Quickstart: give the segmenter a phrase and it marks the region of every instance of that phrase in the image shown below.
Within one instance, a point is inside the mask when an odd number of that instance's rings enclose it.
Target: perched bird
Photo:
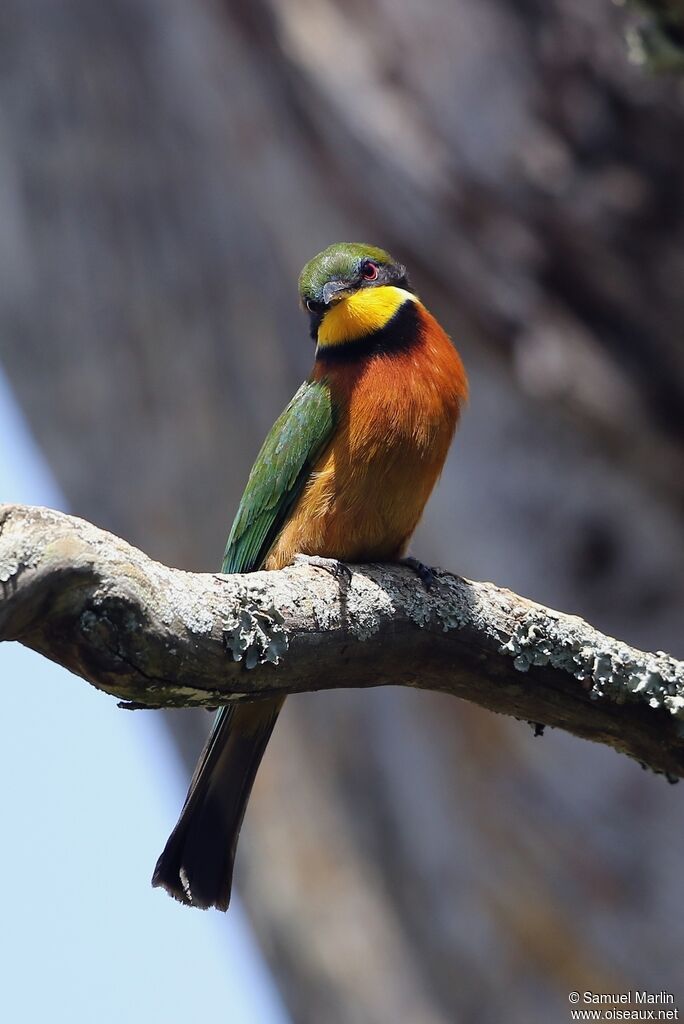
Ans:
[[[404,267],[381,249],[358,243],[338,243],[327,248],[304,267],[299,280],[300,298],[309,315],[311,335],[316,345],[313,370],[270,431],[254,464],[227,542],[222,569],[226,574],[283,568],[300,556],[313,556],[313,563],[336,567],[340,562],[409,561],[420,571],[425,567],[403,556],[444,463],[468,388],[463,364],[450,339],[412,290]],[[254,778],[284,700],[277,698],[227,706],[220,709],[192,779],[181,816],[158,861],[152,881],[186,905],[228,909],[237,840]]]

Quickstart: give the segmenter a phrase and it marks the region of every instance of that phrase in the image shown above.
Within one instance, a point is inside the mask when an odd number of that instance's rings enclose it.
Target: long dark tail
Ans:
[[[195,770],[181,815],[157,863],[151,885],[164,887],[169,894],[185,904],[205,909],[213,906],[225,911],[229,905],[234,862],[239,832],[256,773],[283,702],[282,698],[226,706],[219,710],[211,733]]]

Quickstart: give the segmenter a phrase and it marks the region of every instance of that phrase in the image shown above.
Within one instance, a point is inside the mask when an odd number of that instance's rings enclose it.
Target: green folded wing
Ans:
[[[224,573],[247,572],[260,568],[310,475],[313,466],[330,439],[335,425],[335,416],[329,389],[325,381],[308,381],[302,385],[270,431],[253,466],[228,539],[222,567]]]

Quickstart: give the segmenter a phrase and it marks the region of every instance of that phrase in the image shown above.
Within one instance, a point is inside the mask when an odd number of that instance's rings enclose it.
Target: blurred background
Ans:
[[[625,9],[595,0],[110,0],[4,0],[0,9],[0,359],[22,426],[1,431],[19,469],[43,457],[54,479],[39,497],[112,530],[161,560],[192,570],[216,570],[246,476],[264,435],[309,368],[313,353],[296,296],[297,273],[307,258],[334,240],[365,240],[387,248],[408,264],[418,291],[455,338],[471,376],[472,400],[443,477],[412,548],[421,559],[576,613],[632,644],[684,656],[684,347],[683,78],[652,75],[627,60]],[[238,852],[237,887],[268,966],[237,970],[248,993],[269,998],[244,1019],[270,1024],[287,1011],[295,1024],[451,1024],[566,1021],[568,991],[669,990],[684,1004],[680,951],[684,943],[684,813],[681,792],[614,753],[555,732],[535,740],[529,728],[444,696],[389,689],[299,696],[288,701],[260,771]],[[203,713],[154,714],[145,727],[99,697],[99,719],[86,702],[59,722],[64,748],[95,734],[79,765],[84,778],[106,761],[112,780],[139,764],[157,845],[141,857],[138,787],[123,802],[101,800],[112,837],[95,843],[80,792],[51,835],[97,861],[97,873],[73,872],[65,905],[97,908],[81,935],[65,934],[45,910],[55,899],[51,884],[22,887],[17,872],[30,858],[48,794],[14,752],[2,777],[32,812],[3,853],[2,874],[20,894],[15,925],[3,914],[4,943],[38,975],[54,946],[75,962],[113,931],[123,939],[102,951],[119,991],[130,993],[129,1021],[157,1019],[142,996],[177,981],[222,1021],[242,1021],[235,951],[250,933],[215,915],[193,915],[153,892],[165,915],[151,923],[142,891],[176,816],[209,720]],[[174,936],[167,971],[144,964],[160,933]],[[116,754],[96,741],[114,720],[131,741]],[[31,744],[29,708],[20,702],[8,728]],[[13,942],[29,915],[44,944]],[[65,1001],[80,990],[78,973],[59,972]],[[188,1018],[181,999],[169,1001],[164,1020]],[[124,876],[119,898],[101,898],[115,875]],[[3,500],[30,493],[5,477]],[[28,428],[40,455],[15,446]],[[134,936],[135,972],[119,959]],[[25,982],[16,966],[9,976],[22,1000]],[[2,660],[6,680],[28,671]],[[68,1019],[92,1019],[77,1000]],[[59,770],[59,743],[50,752],[50,772]]]

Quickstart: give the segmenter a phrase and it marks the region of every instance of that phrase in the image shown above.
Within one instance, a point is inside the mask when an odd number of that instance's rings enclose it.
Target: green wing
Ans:
[[[309,477],[312,468],[333,433],[335,418],[329,388],[324,381],[308,381],[302,385],[270,431],[253,466],[228,539],[222,567],[224,573],[248,572],[260,568]]]

